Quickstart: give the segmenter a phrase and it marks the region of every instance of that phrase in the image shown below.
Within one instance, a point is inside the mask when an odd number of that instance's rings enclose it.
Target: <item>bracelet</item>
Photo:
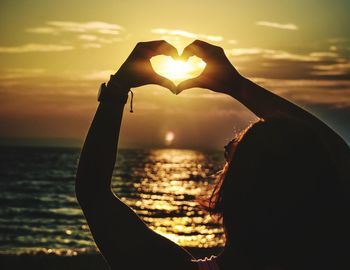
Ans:
[[[118,89],[117,91],[120,93],[124,92],[126,89],[130,89],[130,87],[126,86],[125,86],[119,82],[117,80],[115,75],[110,75],[110,79],[107,84],[107,87],[113,89]],[[129,91],[130,90],[126,91],[129,92]]]
[[[125,91],[125,87],[123,87],[114,81],[112,79],[113,74],[112,76],[111,74],[111,79],[109,83],[108,82],[108,87],[105,82],[101,84],[98,96],[98,101],[101,102],[116,102],[124,104],[126,104],[128,97],[128,93],[130,92],[131,93],[130,112],[133,113],[133,102],[134,94],[130,89],[126,92],[123,91]]]
[[[117,102],[125,104],[127,101],[128,97],[128,93],[124,94],[121,93],[116,90],[118,89],[112,89],[106,86],[106,83],[102,83],[99,90],[98,99],[99,102]]]
[[[126,94],[127,96],[129,92],[131,93],[130,110],[131,113],[133,113],[133,104],[134,94],[132,90],[128,87],[126,87],[118,83],[115,78],[115,75],[110,75],[110,79],[107,85],[107,87],[111,86],[111,88],[115,88],[119,89],[118,92],[122,92],[123,90],[121,89],[129,89]],[[126,96],[126,100],[124,104],[126,103],[127,99],[127,97]]]

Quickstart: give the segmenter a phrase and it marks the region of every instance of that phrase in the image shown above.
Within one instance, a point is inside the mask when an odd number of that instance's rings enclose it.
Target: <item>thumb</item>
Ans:
[[[203,88],[203,82],[197,77],[198,78],[194,78],[186,80],[178,84],[176,91],[176,93],[177,95],[181,93],[184,90],[196,87]]]

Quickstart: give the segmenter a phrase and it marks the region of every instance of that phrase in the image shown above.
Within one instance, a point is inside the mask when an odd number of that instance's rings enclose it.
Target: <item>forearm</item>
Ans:
[[[111,179],[115,163],[120,129],[124,105],[122,103],[114,102],[101,102],[98,107],[84,144],[80,157],[76,180],[76,190],[78,199],[88,194],[110,191],[110,187]]]
[[[306,121],[310,120],[309,117],[316,121],[320,121],[309,113],[298,106],[260,86],[246,78],[242,77],[240,81],[239,86],[231,91],[230,95],[236,99],[250,110],[260,118],[267,119],[272,117],[276,117],[293,119],[301,121]]]
[[[289,101],[269,91],[245,78],[242,78],[240,85],[237,89],[233,89],[231,96],[239,101],[259,117],[265,119],[273,117],[292,119],[305,125],[313,129],[318,134],[333,157],[337,165],[342,178],[350,177],[347,169],[350,164],[350,149],[344,140],[332,129],[319,119],[310,113]]]

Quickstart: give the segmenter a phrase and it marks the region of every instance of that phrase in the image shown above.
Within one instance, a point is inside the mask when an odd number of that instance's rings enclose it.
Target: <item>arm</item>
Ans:
[[[202,41],[195,41],[184,49],[182,57],[186,59],[193,55],[197,55],[203,59],[207,64],[207,66],[199,77],[185,81],[178,86],[178,93],[188,88],[197,87],[206,88],[218,92],[227,94],[236,99],[248,108],[260,118],[267,119],[273,117],[292,119],[296,121],[301,122],[313,129],[317,132],[331,154],[338,168],[339,173],[348,189],[350,176],[349,170],[350,164],[350,151],[349,147],[341,137],[323,122],[311,114],[296,105],[241,76],[228,60],[222,48],[207,43]]]
[[[102,254],[113,269],[137,269],[141,263],[145,269],[191,269],[191,256],[181,248],[169,240],[157,234],[148,228],[137,215],[114,194],[111,189],[111,178],[116,158],[118,141],[124,106],[123,102],[102,101],[99,105],[87,136],[80,158],[76,179],[76,194],[96,243]],[[112,90],[121,90],[120,96],[126,96],[129,88],[149,83],[156,83],[169,87],[173,87],[171,82],[153,73],[147,67],[151,55],[162,53],[173,55],[172,46],[163,42],[150,42],[143,44],[139,44],[114,77],[110,85],[116,84],[123,85],[124,90],[118,89]],[[134,72],[140,64],[144,66],[143,73]],[[163,47],[159,52],[159,45]]]
[[[346,142],[331,128],[315,116],[296,105],[269,91],[249,80],[243,77],[240,80],[240,86],[234,90],[236,91],[231,91],[230,95],[242,103],[259,117],[265,119],[273,117],[282,118],[288,118],[303,123],[316,131],[331,155],[339,171],[339,175],[343,180],[344,184],[348,186],[350,177],[349,171],[350,163],[350,149]]]

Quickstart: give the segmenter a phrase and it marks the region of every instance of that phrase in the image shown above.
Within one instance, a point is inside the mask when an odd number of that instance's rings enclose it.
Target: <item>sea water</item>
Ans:
[[[9,147],[0,147],[0,253],[5,254],[35,253],[39,252],[72,255],[93,252],[97,250],[85,219],[75,197],[74,184],[80,149],[68,148]],[[223,167],[223,154],[218,151],[209,151],[170,149],[154,149],[140,150],[122,149],[118,153],[116,166],[112,178],[112,190],[139,215],[149,227],[180,245],[187,247],[215,247],[224,245],[224,239],[222,227],[219,222],[214,219],[199,207],[198,198],[210,196],[212,191],[216,173]],[[128,233],[132,236],[132,232],[119,232],[115,233]]]

